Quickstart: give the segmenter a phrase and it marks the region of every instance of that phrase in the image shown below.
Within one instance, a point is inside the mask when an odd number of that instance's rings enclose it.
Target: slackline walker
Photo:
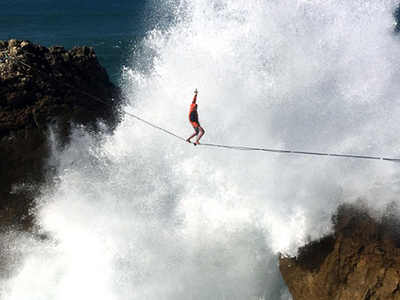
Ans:
[[[400,163],[400,158],[393,158],[373,156],[358,155],[344,154],[332,153],[312,152],[291,150],[273,149],[255,147],[243,146],[238,146],[215,144],[207,143],[195,144],[194,145],[209,147],[222,148],[233,150],[246,151],[258,151],[274,153],[287,154],[303,155],[316,156],[321,156],[345,158],[388,161]],[[17,65],[22,65],[29,68],[50,78],[81,93],[106,105],[112,107],[112,104],[90,94],[56,78],[20,60],[11,57],[5,53],[3,53],[3,57],[0,57],[0,63],[13,63]],[[124,109],[123,112],[132,117],[154,128],[164,132],[180,140],[187,142],[187,139],[180,136],[154,124],[139,117],[131,113]]]

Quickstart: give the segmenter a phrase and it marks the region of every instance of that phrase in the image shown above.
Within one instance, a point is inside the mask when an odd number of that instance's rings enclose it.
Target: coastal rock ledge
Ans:
[[[28,230],[33,222],[30,213],[34,197],[38,194],[39,186],[45,182],[50,167],[46,162],[49,155],[49,127],[53,128],[60,140],[60,147],[66,144],[73,124],[86,126],[90,130],[98,130],[101,124],[113,125],[117,124],[116,102],[111,99],[119,99],[119,91],[110,81],[105,70],[99,63],[92,47],[74,47],[70,52],[59,46],[47,48],[30,42],[12,39],[8,41],[0,41],[0,232],[11,225],[15,229]]]
[[[294,300],[378,300],[400,299],[400,225],[394,204],[388,211],[385,217],[377,219],[372,217],[372,213],[362,205],[342,205],[333,219],[334,225],[334,233],[316,242],[311,243],[300,249],[298,257],[280,257],[280,264],[281,273],[291,293]]]

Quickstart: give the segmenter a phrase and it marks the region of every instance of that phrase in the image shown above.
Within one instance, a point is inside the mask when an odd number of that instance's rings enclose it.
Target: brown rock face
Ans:
[[[318,300],[371,300],[400,299],[400,224],[396,216],[388,216],[381,220],[374,219],[366,208],[358,206],[343,205],[339,208],[334,220],[335,229],[333,235],[312,243],[301,249],[297,258],[280,257],[280,268],[282,275],[288,286],[294,300]]]
[[[52,166],[47,166],[45,162],[49,154],[48,133],[49,124],[52,124],[61,140],[61,145],[67,143],[72,124],[84,124],[91,130],[98,130],[97,120],[101,119],[111,127],[117,123],[116,104],[112,99],[117,99],[119,95],[118,89],[111,83],[105,70],[99,63],[93,49],[86,47],[75,47],[70,52],[59,46],[48,48],[25,41],[15,40],[0,41],[0,226],[0,230],[10,225],[15,228],[26,229],[30,227],[32,219],[29,213],[33,198],[37,195],[39,185],[45,182],[47,171]]]

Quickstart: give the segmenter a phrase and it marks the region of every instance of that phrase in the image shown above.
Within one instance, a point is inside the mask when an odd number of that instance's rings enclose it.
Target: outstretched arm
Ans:
[[[194,92],[195,93],[192,103],[196,103],[198,91],[197,88],[196,88]]]

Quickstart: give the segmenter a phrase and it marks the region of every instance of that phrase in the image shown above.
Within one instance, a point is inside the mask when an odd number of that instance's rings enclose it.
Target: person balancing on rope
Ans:
[[[189,118],[189,120],[193,127],[195,131],[188,139],[185,140],[190,143],[191,143],[191,139],[196,136],[197,136],[196,143],[195,141],[194,145],[200,145],[199,141],[205,133],[204,129],[201,127],[198,118],[197,108],[198,106],[196,102],[197,98],[198,91],[196,88],[194,92],[195,94],[192,103],[190,107]]]

